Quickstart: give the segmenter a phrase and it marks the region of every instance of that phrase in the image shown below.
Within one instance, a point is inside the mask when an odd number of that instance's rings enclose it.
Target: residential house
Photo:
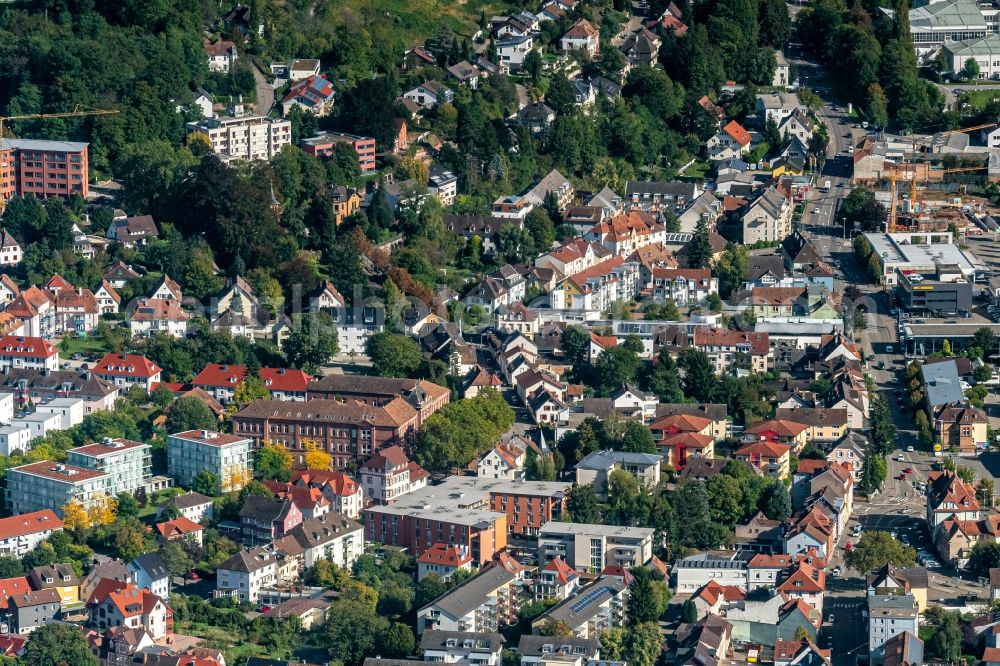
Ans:
[[[412,101],[426,109],[433,108],[445,103],[450,103],[454,98],[454,92],[436,80],[430,80],[422,83],[415,88],[405,93],[404,98]]]
[[[208,60],[208,67],[210,72],[221,72],[226,73],[230,72],[238,58],[236,47],[233,42],[225,40],[220,40],[212,42],[206,39],[203,44]]]
[[[662,41],[659,36],[644,27],[640,28],[629,34],[619,48],[629,65],[643,64],[649,66],[654,65],[657,61]]]
[[[94,294],[97,306],[100,314],[117,314],[121,305],[121,297],[113,286],[106,280],[102,280],[101,286]]]
[[[216,572],[217,584],[216,596],[233,596],[240,602],[256,603],[260,596],[262,589],[277,582],[277,558],[262,547],[256,547],[242,550],[219,565]]]
[[[748,131],[735,120],[732,120],[707,141],[710,156],[713,160],[722,161],[742,157],[751,149],[751,137]]]
[[[775,420],[792,422],[806,425],[805,438],[807,442],[827,443],[839,440],[848,432],[848,417],[846,409],[827,409],[823,407],[814,408],[806,407],[798,407],[796,408],[780,408],[775,411]]]
[[[867,595],[912,595],[917,605],[919,612],[924,613],[928,606],[928,587],[929,581],[927,568],[919,567],[900,568],[890,563],[879,569],[866,574]]]
[[[153,336],[160,331],[176,338],[185,338],[187,330],[187,323],[191,316],[184,312],[177,301],[157,298],[143,298],[129,305],[129,329],[133,336]]]
[[[516,72],[520,70],[528,53],[534,48],[534,38],[530,33],[519,36],[510,36],[502,38],[495,43],[497,55],[500,61],[500,68],[503,73]]]
[[[34,567],[29,570],[27,576],[34,590],[53,590],[59,595],[61,606],[77,605],[80,601],[79,589],[80,581],[72,565],[68,563],[52,564]]]
[[[596,26],[585,19],[580,19],[572,25],[560,40],[560,48],[564,51],[583,51],[591,60],[596,57],[600,48],[600,31]]]
[[[747,444],[738,449],[734,454],[735,459],[745,462],[769,476],[779,479],[788,478],[790,467],[790,453],[791,449],[790,445],[769,441],[760,441]]]
[[[973,453],[988,446],[988,418],[983,410],[965,401],[959,404],[945,405],[938,408],[934,417],[934,429],[937,436],[937,441],[943,446],[952,450],[957,450],[964,454]]]
[[[545,562],[558,557],[576,571],[598,573],[610,566],[618,566],[630,568],[646,565],[653,557],[653,530],[648,528],[602,525],[551,521],[542,525],[538,532],[537,554],[540,562]]]
[[[384,504],[389,504],[401,496],[427,486],[428,473],[415,462],[409,460],[402,448],[396,444],[385,448],[374,454],[359,470],[361,485],[366,496],[372,500]]]
[[[514,571],[504,566],[492,566],[476,576],[453,588],[427,605],[417,610],[417,632],[420,636],[427,630],[475,632],[483,633],[496,632],[499,628],[515,623],[520,602],[518,592],[524,580],[523,568]]]
[[[171,585],[171,576],[166,564],[157,552],[150,552],[138,556],[129,561],[126,566],[134,585],[139,588],[147,590],[164,599],[169,596]]]
[[[512,481],[521,478],[527,457],[527,447],[519,445],[520,438],[499,442],[479,460],[477,467],[477,477],[482,478],[504,479]]]
[[[53,371],[58,369],[60,360],[58,349],[41,337],[32,337],[7,335],[0,338],[0,372],[7,372],[13,369],[30,369],[42,371]]]
[[[19,264],[23,255],[21,246],[5,228],[0,228],[0,265],[7,266],[13,266]]]
[[[776,126],[781,126],[787,118],[794,114],[796,110],[800,110],[802,105],[796,93],[778,92],[770,94],[758,94],[756,102],[756,114],[762,126],[768,122],[774,122]]]
[[[525,106],[516,112],[516,120],[518,124],[527,128],[534,134],[539,134],[549,127],[554,121],[556,116],[555,111],[541,101],[536,101]]]
[[[438,576],[444,581],[448,581],[457,570],[471,571],[473,559],[464,548],[456,545],[436,544],[430,548],[425,550],[417,559],[418,570],[417,575],[419,582],[432,573]]]
[[[63,529],[63,523],[50,508],[25,513],[0,519],[0,554],[20,559],[54,533]]]
[[[325,131],[301,141],[301,147],[305,153],[324,158],[331,157],[338,145],[348,146],[357,154],[359,171],[364,175],[374,173],[376,166],[376,142],[374,138],[344,133]]]
[[[668,299],[672,300],[679,306],[697,305],[705,302],[711,293],[718,293],[718,279],[712,276],[710,268],[654,268],[650,271],[652,283],[652,296],[656,301],[661,302]]]
[[[471,63],[464,61],[456,63],[445,68],[448,75],[459,83],[467,86],[472,89],[477,89],[482,75],[482,71]]]
[[[174,519],[155,524],[161,543],[165,543],[171,541],[187,541],[201,545],[203,540],[204,527],[182,516]]]
[[[678,470],[683,470],[692,458],[702,458],[709,459],[714,457],[714,445],[716,438],[712,420],[704,417],[684,414],[673,414],[657,418],[649,426],[664,466]]]
[[[933,536],[938,525],[949,519],[961,521],[975,521],[981,518],[982,509],[974,487],[970,484],[962,481],[954,472],[944,471],[931,471],[928,475],[928,487],[926,493],[926,515],[927,523]]]
[[[24,636],[39,628],[55,621],[61,616],[61,599],[58,590],[46,588],[41,590],[11,595],[7,600],[8,631]]]
[[[582,638],[597,638],[603,631],[624,626],[629,593],[627,584],[620,579],[612,576],[603,576],[590,585],[580,588],[575,595],[566,599],[533,620],[531,624],[533,633],[541,633],[542,629],[551,623],[564,623],[569,626],[575,636]]]
[[[152,474],[151,448],[148,444],[120,438],[116,439],[104,438],[100,441],[68,450],[68,460],[70,464],[109,474],[113,479],[111,494],[116,495],[123,493],[133,495],[141,489],[145,489]]]
[[[176,510],[178,514],[194,522],[202,523],[206,520],[211,520],[214,515],[214,506],[212,498],[193,491],[171,497],[157,507],[157,518],[160,518],[163,511],[167,509]]]
[[[714,327],[697,327],[694,332],[692,346],[706,353],[715,366],[717,374],[725,374],[736,368],[743,368],[758,374],[767,372],[770,353],[769,335],[765,332],[758,333],[733,330]]]
[[[614,255],[626,258],[647,245],[665,242],[666,236],[665,227],[658,222],[656,215],[637,210],[633,210],[600,222],[583,235],[584,241],[600,243]]]
[[[311,567],[321,560],[326,560],[341,568],[350,570],[355,562],[364,552],[364,529],[362,525],[342,514],[333,511],[320,516],[306,519],[291,529],[289,533],[304,550],[304,567]]]
[[[266,544],[286,535],[303,520],[302,513],[296,504],[291,499],[270,497],[258,495],[249,495],[239,513],[242,538],[248,545]]]
[[[580,584],[580,575],[561,558],[555,557],[548,562],[538,573],[535,582],[535,599],[547,599],[564,600],[573,594],[578,588]]]
[[[289,90],[280,102],[283,116],[287,116],[293,107],[320,117],[328,115],[333,111],[335,92],[332,84],[324,75],[310,75],[309,77],[299,80],[292,84]]]
[[[47,461],[38,461],[9,469],[7,473],[5,498],[8,509],[14,515],[50,509],[61,515],[67,503],[74,502],[86,510],[103,506],[109,501],[112,482],[110,475],[98,471],[66,464]]]
[[[661,457],[657,455],[619,451],[593,451],[575,465],[577,485],[591,484],[599,498],[606,498],[609,479],[612,471],[624,471],[636,477],[642,486],[649,488],[656,486],[660,480]]]
[[[123,216],[115,217],[109,225],[105,233],[107,239],[117,242],[127,248],[146,245],[150,241],[157,238],[159,234],[153,217],[149,215],[141,215],[128,217]]]
[[[747,245],[759,242],[774,242],[782,240],[791,233],[791,223],[793,208],[791,201],[772,186],[765,189],[757,196],[742,208],[738,215],[742,231],[742,242]]]
[[[915,598],[911,595],[882,595],[872,594],[867,597],[869,635],[868,648],[872,663],[881,664],[885,656],[886,646],[890,640],[903,633],[907,632],[914,636],[918,635],[920,620],[919,612]]]

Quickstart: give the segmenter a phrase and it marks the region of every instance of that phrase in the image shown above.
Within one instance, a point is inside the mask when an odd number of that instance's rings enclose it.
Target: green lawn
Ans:
[[[176,495],[183,494],[184,491],[180,488],[175,487],[159,491],[149,497],[146,506],[140,509],[139,514],[140,519],[156,515],[157,505],[161,503],[170,497]]]
[[[701,180],[704,179],[706,174],[710,171],[712,167],[710,163],[706,161],[698,160],[692,164],[679,175],[679,177]]]
[[[62,358],[67,359],[77,353],[87,356],[91,355],[102,356],[106,353],[112,351],[103,338],[90,336],[86,337],[71,337],[67,336],[58,345]]]
[[[960,100],[963,99],[974,109],[983,109],[987,104],[995,99],[1000,99],[1000,90],[994,89],[986,89],[982,90],[962,90],[958,96]]]

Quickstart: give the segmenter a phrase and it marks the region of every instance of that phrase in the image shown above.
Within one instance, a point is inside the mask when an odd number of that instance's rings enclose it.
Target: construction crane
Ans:
[[[73,111],[67,112],[28,114],[9,116],[0,116],[0,213],[4,210],[6,202],[4,191],[3,182],[6,178],[8,165],[7,158],[7,152],[3,146],[5,123],[9,121],[52,119],[92,116],[110,115],[119,113],[119,110],[83,109],[76,107]]]
[[[910,204],[911,212],[916,212],[917,188],[918,179],[916,165],[916,161],[908,163],[904,162],[897,165],[889,172],[890,188],[890,202],[889,217],[886,230],[891,233],[897,232],[897,212],[896,208],[897,190],[897,181],[900,177],[899,170],[901,166],[914,167],[906,170],[910,181]],[[946,136],[959,133],[965,133],[995,127],[998,123],[994,122],[934,133],[938,136]],[[981,167],[973,167],[943,170],[942,173],[955,173],[965,171],[973,171],[986,168],[986,165]],[[917,154],[914,147],[913,154]]]

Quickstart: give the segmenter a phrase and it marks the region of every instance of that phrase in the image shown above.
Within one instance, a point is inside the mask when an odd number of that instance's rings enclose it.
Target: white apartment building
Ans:
[[[15,451],[27,451],[29,443],[31,440],[31,430],[18,426],[8,425],[0,427],[0,454],[9,456]]]
[[[906,595],[871,595],[867,596],[869,631],[869,653],[873,663],[881,663],[887,641],[908,630],[914,636],[918,636],[919,622],[919,614],[917,601],[911,593]]]
[[[84,509],[89,509],[108,499],[111,494],[112,480],[109,474],[92,469],[48,461],[41,461],[8,469],[5,496],[6,505],[13,515],[50,509],[60,514],[64,506],[72,501],[78,501]]]
[[[292,529],[290,534],[304,550],[304,566],[309,567],[321,560],[326,560],[344,569],[351,569],[354,563],[364,552],[364,529],[361,524],[341,514],[334,512],[329,512],[320,516],[307,519]]]
[[[576,571],[600,573],[608,565],[623,566],[628,568],[642,566],[651,560],[653,554],[652,547],[654,530],[650,528],[627,527],[606,525],[571,523],[553,521],[540,526],[538,538],[538,554],[540,564],[559,556]]]
[[[7,423],[14,417],[14,393],[0,393],[0,422]]]
[[[59,368],[59,351],[47,341],[39,337],[31,337],[7,335],[0,339],[0,372],[5,372],[12,368],[24,368],[53,371]]]
[[[82,423],[85,413],[85,402],[79,398],[54,398],[45,402],[36,405],[36,413],[44,413],[59,416],[60,422],[59,429],[65,430]]]
[[[252,440],[227,434],[204,430],[194,430],[170,435],[167,439],[167,451],[168,475],[173,476],[181,486],[190,487],[199,473],[206,470],[214,474],[218,481],[217,493],[241,489],[252,477],[252,467],[253,457],[251,453]]]
[[[63,528],[63,523],[52,510],[47,509],[0,519],[0,554],[20,558],[36,548],[40,542],[46,539],[53,533]]]
[[[112,477],[112,494],[125,493],[132,494],[137,490],[145,486],[151,475],[151,447],[147,444],[130,440],[105,438],[102,442],[74,448],[68,451],[68,462],[74,465],[106,473]]]
[[[239,602],[254,603],[258,601],[262,589],[277,582],[277,559],[264,548],[257,547],[252,549],[243,550],[220,564],[216,572],[217,577],[216,596],[221,597],[229,596],[236,597]]]
[[[217,118],[209,118],[187,124],[188,133],[200,132],[206,134],[211,141],[213,150],[217,155],[248,160],[270,160],[280,152],[282,148],[291,143],[291,125],[290,121],[257,116],[224,116]]]
[[[60,429],[62,419],[61,415],[42,412],[33,412],[11,420],[10,425],[17,428],[23,428],[29,430],[29,439],[45,436],[50,431]]]

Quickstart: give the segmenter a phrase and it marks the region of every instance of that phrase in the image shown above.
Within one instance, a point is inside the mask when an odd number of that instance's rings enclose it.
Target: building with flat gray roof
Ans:
[[[900,273],[937,274],[942,266],[961,273],[969,282],[974,281],[976,273],[985,269],[973,255],[968,254],[955,244],[951,232],[906,232],[904,233],[867,233],[863,235],[872,248],[879,268],[880,282],[887,285],[897,285]]]
[[[983,38],[988,34],[990,27],[975,0],[945,0],[909,10],[909,22],[915,49],[919,57],[929,56],[937,51],[939,47],[950,42]],[[892,10],[882,10],[888,14],[892,14]]]
[[[540,565],[559,556],[577,571],[599,573],[607,566],[621,566],[630,568],[644,565],[651,560],[654,529],[648,528],[561,522],[549,522],[541,527],[538,537],[537,553]]]
[[[911,594],[905,595],[867,595],[869,634],[869,652],[872,664],[881,664],[884,656],[886,643],[897,635],[907,631],[915,636],[919,635],[919,610],[915,597]]]

